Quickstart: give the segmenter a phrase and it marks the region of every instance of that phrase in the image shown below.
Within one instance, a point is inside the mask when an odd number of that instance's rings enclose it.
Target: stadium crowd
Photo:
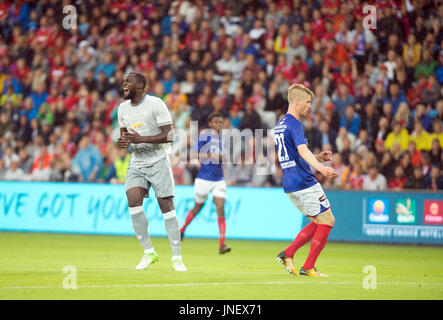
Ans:
[[[74,1],[77,16],[75,28],[64,28],[68,13],[62,10],[70,1],[0,1],[0,180],[120,183],[124,181],[130,155],[114,145],[119,134],[117,115],[122,80],[125,74],[132,71],[141,72],[148,81],[147,92],[163,99],[170,109],[176,129],[189,130],[191,121],[197,121],[200,129],[205,127],[208,115],[215,111],[223,114],[225,129],[271,129],[287,109],[286,91],[291,83],[302,83],[316,93],[311,115],[304,123],[311,151],[332,150],[332,167],[339,171],[339,178],[331,182],[316,175],[325,188],[376,190],[443,189],[443,94],[443,5],[436,0],[363,1],[359,0],[316,0],[272,1],[268,0],[132,1],[128,0]],[[257,174],[260,164],[248,165],[242,156],[240,164],[229,165],[225,173],[228,185],[273,187],[281,185],[281,170],[277,162],[268,164],[270,175]],[[173,173],[177,184],[192,184],[199,165],[181,161],[176,155],[173,159]],[[371,3],[376,9],[376,29],[364,28],[363,6]],[[182,148],[191,147],[188,139]]]

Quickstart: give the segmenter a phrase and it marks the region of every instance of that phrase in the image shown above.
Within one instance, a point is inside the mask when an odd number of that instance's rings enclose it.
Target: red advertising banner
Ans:
[[[424,200],[424,224],[431,225],[443,225],[443,200]]]

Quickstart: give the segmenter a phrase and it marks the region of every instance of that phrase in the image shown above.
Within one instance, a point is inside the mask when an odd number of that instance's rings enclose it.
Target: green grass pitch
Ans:
[[[275,260],[276,255],[287,246],[287,242],[227,240],[233,251],[223,256],[217,253],[217,239],[196,239],[186,238],[183,244],[183,257],[189,272],[182,273],[173,271],[170,259],[171,254],[167,238],[156,238],[152,239],[161,260],[146,270],[134,270],[135,265],[140,261],[142,252],[136,237],[89,235],[0,232],[0,299],[116,299],[177,300],[210,299],[233,300],[244,299],[251,300],[354,299],[443,299],[443,247],[328,243],[317,264],[319,271],[329,274],[329,278],[311,278],[289,275]],[[63,289],[63,281],[72,280],[74,273],[63,273],[64,266],[75,266],[77,289]],[[296,268],[300,268],[309,250],[308,244],[297,252],[295,258]],[[362,272],[366,266],[375,266],[376,278],[364,278],[375,275],[373,268],[369,273]],[[377,284],[375,289],[365,289],[365,284]]]

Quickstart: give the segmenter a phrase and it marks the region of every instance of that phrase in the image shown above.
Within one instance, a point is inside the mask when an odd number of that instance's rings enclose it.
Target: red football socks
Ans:
[[[315,232],[317,229],[317,224],[313,222],[311,222],[311,223],[305,226],[299,233],[290,245],[284,252],[286,256],[292,258],[297,250],[307,243],[314,236]]]
[[[309,254],[303,268],[308,270],[313,268],[319,255],[324,247],[328,239],[329,234],[332,228],[332,226],[325,224],[318,224],[317,229],[314,234],[311,243]]]
[[[224,216],[222,217],[218,217],[218,222],[220,234],[219,237],[219,247],[223,246],[225,242],[225,231],[226,229],[225,218]]]
[[[189,210],[185,220],[185,222],[181,229],[180,230],[181,233],[185,233],[184,232],[186,228],[193,219],[194,219],[195,215],[194,215],[192,210],[193,209]]]

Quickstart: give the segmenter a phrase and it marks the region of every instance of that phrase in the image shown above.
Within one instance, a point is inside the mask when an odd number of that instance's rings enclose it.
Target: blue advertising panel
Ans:
[[[124,185],[74,183],[39,183],[7,182],[1,181],[0,186],[0,230],[107,234],[134,235],[128,211]],[[301,228],[302,222],[302,215],[292,204],[281,189],[272,189],[231,187],[227,189],[227,198],[225,208],[227,238],[287,240],[294,238]],[[217,215],[213,201],[209,198],[202,210],[187,229],[186,237],[218,237]],[[155,193],[151,190],[152,197],[145,200],[143,206],[149,221],[149,231],[152,236],[166,236],[163,219],[155,197]],[[187,212],[194,206],[194,194],[192,186],[176,186],[175,206],[180,224],[184,222]]]
[[[8,182],[0,181],[0,230],[48,232],[83,233],[133,235],[132,224],[129,216],[126,197],[123,185],[74,183],[40,183]],[[337,223],[330,234],[330,240],[343,241],[433,244],[443,244],[443,192],[370,192],[325,190]],[[281,240],[292,241],[303,225],[309,222],[295,207],[280,188],[262,188],[228,187],[225,209],[227,238],[246,239]],[[199,237],[218,238],[217,215],[213,201],[209,198],[202,210],[186,230],[186,237]],[[152,189],[152,197],[145,200],[143,206],[149,221],[149,231],[152,236],[166,236],[163,219]],[[188,210],[192,208],[194,203],[193,186],[176,186],[175,206],[180,224],[184,222]]]
[[[330,235],[330,240],[345,241],[378,242],[393,243],[438,244],[443,244],[443,192],[375,192],[339,191],[327,190],[326,194],[331,202],[334,215],[336,219],[336,223]],[[433,223],[429,223],[432,219]]]

